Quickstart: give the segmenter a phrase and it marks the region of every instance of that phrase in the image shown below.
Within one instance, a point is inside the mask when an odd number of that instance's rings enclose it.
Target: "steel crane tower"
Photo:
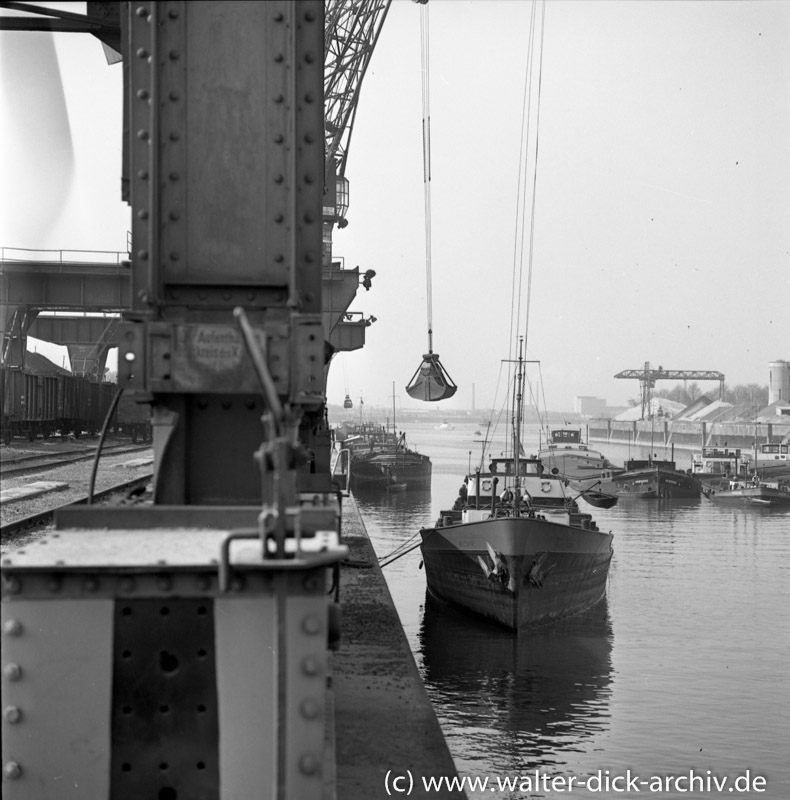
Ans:
[[[344,178],[349,145],[358,103],[361,85],[392,0],[367,0],[363,2],[349,3],[345,0],[328,0],[325,5],[324,60],[324,87],[325,151],[328,162],[327,169],[334,169],[334,173],[339,180]]]
[[[650,411],[653,390],[657,380],[714,380],[719,381],[719,398],[723,397],[723,392],[725,376],[722,372],[707,370],[665,370],[660,364],[657,369],[652,369],[649,361],[644,363],[644,367],[640,369],[625,370],[613,375],[618,379],[637,379],[640,383],[641,417],[643,420]]]

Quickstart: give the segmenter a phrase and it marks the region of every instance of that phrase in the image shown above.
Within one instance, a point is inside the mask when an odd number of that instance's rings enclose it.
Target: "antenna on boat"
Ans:
[[[439,355],[433,352],[432,297],[431,254],[430,141],[429,66],[429,27],[428,4],[424,3],[420,7],[421,37],[423,126],[425,230],[426,256],[428,339],[428,353],[423,355],[423,359],[406,388],[407,394],[416,399],[429,402],[441,401],[449,398],[455,394],[457,387],[440,362]]]

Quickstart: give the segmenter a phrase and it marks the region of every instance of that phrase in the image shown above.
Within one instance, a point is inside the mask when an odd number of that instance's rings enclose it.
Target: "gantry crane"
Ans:
[[[723,396],[725,375],[721,372],[708,370],[665,370],[660,364],[657,369],[652,369],[649,361],[645,363],[643,369],[624,370],[613,376],[618,379],[638,379],[640,383],[641,415],[642,420],[651,412],[652,391],[657,380],[714,380],[719,381],[719,398]]]

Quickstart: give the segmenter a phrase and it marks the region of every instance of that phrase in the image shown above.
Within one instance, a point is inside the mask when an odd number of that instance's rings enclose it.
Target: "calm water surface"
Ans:
[[[685,775],[728,777],[732,781],[747,771],[768,781],[764,792],[701,791],[649,793],[645,784],[640,792],[595,792],[576,786],[571,794],[468,791],[469,797],[750,797],[790,800],[790,511],[724,508],[703,498],[698,501],[624,501],[608,511],[589,507],[600,528],[614,532],[614,553],[606,601],[585,616],[521,636],[470,618],[427,597],[418,548],[383,570],[405,630],[461,776],[519,776],[538,769],[548,774],[586,776],[608,769],[613,777],[630,770],[641,777]],[[443,432],[422,424],[406,428],[410,444],[433,459],[432,490],[391,496],[355,496],[379,558],[392,552],[453,502],[469,463],[480,457],[474,423]],[[528,453],[537,449],[537,428],[525,444]]]

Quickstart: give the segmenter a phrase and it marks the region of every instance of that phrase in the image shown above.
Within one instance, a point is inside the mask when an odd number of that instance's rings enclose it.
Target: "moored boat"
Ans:
[[[790,507],[790,487],[779,482],[772,482],[764,481],[755,475],[750,478],[732,480],[722,489],[712,489],[705,493],[709,498],[716,502],[753,506],[770,507]]]
[[[762,478],[768,478],[776,480],[785,479],[790,479],[790,439],[782,442],[769,442],[761,444],[755,448],[753,463],[753,470]]]
[[[677,469],[674,461],[650,459],[633,459],[627,461],[623,470],[606,473],[599,477],[600,482],[597,487],[599,491],[622,498],[630,497],[637,499],[690,499],[699,498],[704,490],[700,480],[691,473]]]
[[[540,448],[538,456],[550,471],[556,469],[559,475],[572,479],[583,479],[600,473],[605,470],[613,468],[613,464],[600,452],[589,447],[583,439],[581,428],[561,428],[549,431],[546,443]]]
[[[407,446],[405,432],[397,433],[395,425],[395,410],[393,402],[393,421],[392,430],[385,426],[366,423],[344,428],[341,433],[336,433],[338,456],[335,466],[348,473],[351,490],[384,490],[392,492],[431,488],[432,464],[429,457]]]
[[[405,433],[401,433],[394,443],[384,449],[371,450],[366,453],[356,454],[352,451],[350,465],[351,489],[388,489],[392,490],[427,489],[431,486],[432,465],[429,457],[406,446]]]
[[[713,488],[725,488],[731,479],[747,476],[750,462],[749,457],[743,455],[740,448],[730,448],[726,446],[706,446],[698,453],[694,453],[692,459],[692,473],[701,481],[706,492]]]
[[[580,510],[563,479],[546,471],[539,458],[520,456],[521,401],[523,376],[520,357],[513,458],[493,458],[487,471],[478,470],[466,476],[453,508],[442,512],[435,526],[421,529],[421,548],[428,590],[437,597],[517,631],[541,625],[584,611],[604,598],[612,552],[612,534],[599,530],[591,515]]]

